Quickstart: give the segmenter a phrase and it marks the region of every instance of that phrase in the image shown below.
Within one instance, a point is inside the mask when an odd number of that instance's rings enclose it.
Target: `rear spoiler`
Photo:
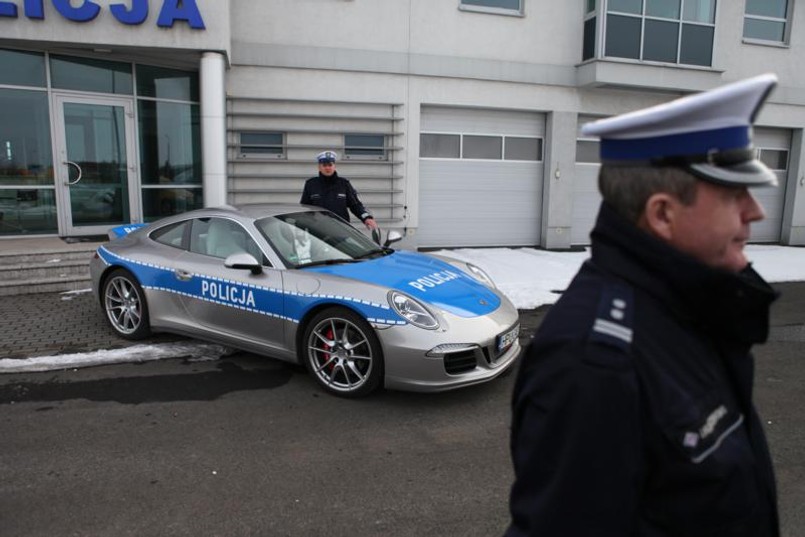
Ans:
[[[119,226],[112,228],[108,231],[108,236],[110,240],[113,240],[122,237],[139,229],[148,225],[143,223],[135,223],[131,224],[127,224]]]

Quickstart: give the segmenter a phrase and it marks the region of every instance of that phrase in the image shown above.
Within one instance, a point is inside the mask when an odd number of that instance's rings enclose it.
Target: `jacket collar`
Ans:
[[[618,214],[605,201],[601,206],[596,224],[592,232],[592,264],[602,270],[626,281],[653,296],[676,314],[701,326],[706,330],[739,342],[751,344],[765,341],[768,335],[769,307],[779,294],[750,266],[738,273],[711,268],[645,232]]]

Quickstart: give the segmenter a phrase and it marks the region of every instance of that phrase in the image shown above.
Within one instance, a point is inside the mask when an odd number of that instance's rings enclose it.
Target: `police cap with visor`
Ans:
[[[703,180],[728,186],[774,186],[778,183],[775,174],[759,160],[752,142],[752,126],[762,105],[777,82],[775,74],[764,74],[649,108],[585,124],[582,130],[583,135],[600,137],[601,160],[603,164],[625,166],[635,165],[672,166],[684,169]]]
[[[317,159],[318,163],[322,164],[327,163],[334,163],[337,159],[337,153],[333,151],[328,150],[322,152],[317,155]]]

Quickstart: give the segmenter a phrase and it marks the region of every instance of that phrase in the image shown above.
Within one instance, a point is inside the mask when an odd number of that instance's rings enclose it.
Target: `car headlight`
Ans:
[[[497,288],[490,276],[484,271],[478,267],[470,263],[466,263],[466,265],[469,269],[474,277],[482,283],[492,288]]]
[[[410,323],[418,327],[431,330],[439,327],[439,324],[435,317],[421,303],[409,296],[396,291],[389,292],[389,301],[393,309]]]

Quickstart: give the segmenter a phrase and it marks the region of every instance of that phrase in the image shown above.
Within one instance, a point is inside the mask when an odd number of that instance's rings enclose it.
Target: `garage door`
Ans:
[[[766,213],[766,219],[752,225],[751,242],[780,242],[790,148],[791,142],[791,131],[784,129],[756,128],[754,132],[754,144],[759,150],[760,159],[777,174],[779,186],[775,188],[758,188],[752,190],[753,194],[763,206]],[[597,178],[599,167],[599,144],[597,140],[584,138],[579,135],[577,142],[577,153],[574,178],[573,219],[571,241],[573,245],[586,245],[590,243],[589,234],[595,222],[601,198],[597,186]],[[595,118],[579,116],[579,130],[583,124]]]
[[[601,161],[599,157],[600,145],[597,138],[583,138],[580,132],[583,125],[600,118],[580,115],[578,119],[578,129],[576,147],[576,161],[574,169],[573,190],[571,245],[586,245],[590,244],[589,234],[593,227],[598,213],[601,199],[598,189],[597,179]]]
[[[545,114],[510,111],[422,107],[420,153],[419,220],[419,247],[520,246],[533,246],[539,244],[542,199]]]
[[[752,232],[750,240],[754,242],[769,242],[776,243],[780,241],[788,168],[789,157],[791,144],[791,131],[786,129],[754,128],[754,145],[760,150],[760,159],[776,173],[778,180],[778,188],[757,188],[752,190],[753,194],[763,206],[766,213],[766,219],[752,225]]]

